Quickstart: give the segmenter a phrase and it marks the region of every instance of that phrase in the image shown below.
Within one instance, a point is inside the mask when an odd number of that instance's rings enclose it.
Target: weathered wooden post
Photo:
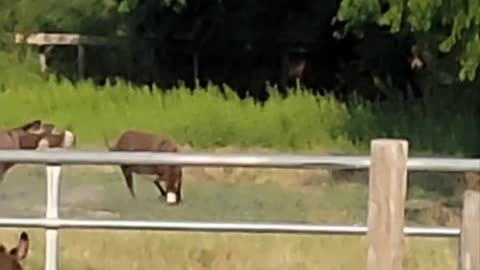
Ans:
[[[43,73],[46,73],[47,71],[48,66],[47,61],[47,53],[46,53],[44,48],[42,47],[40,47],[39,58],[40,67],[40,71]]]
[[[368,270],[398,270],[402,269],[403,252],[404,245],[403,241],[404,237],[404,208],[406,195],[407,181],[408,142],[404,140],[376,139],[371,142],[371,163],[369,173],[368,229],[367,237],[368,239]]]
[[[463,213],[460,243],[460,251],[459,270],[480,270],[480,192],[468,190],[464,194]]]
[[[48,69],[48,60],[47,58],[49,54],[53,49],[56,46],[52,45],[47,45],[49,46],[40,46],[39,55],[40,68],[42,73],[46,73]]]
[[[78,73],[78,77],[79,79],[83,79],[85,74],[85,63],[84,65],[85,58],[84,54],[85,54],[84,50],[84,46],[82,44],[78,44],[80,45],[77,45],[77,55]]]
[[[194,51],[193,54],[192,58],[193,62],[193,77],[194,87],[197,87],[197,82],[199,79],[199,60],[198,51]]]
[[[280,88],[282,91],[286,91],[288,83],[288,79],[289,59],[289,55],[288,50],[285,50],[281,52],[281,68],[280,70],[281,74],[280,79],[281,77],[280,84]]]

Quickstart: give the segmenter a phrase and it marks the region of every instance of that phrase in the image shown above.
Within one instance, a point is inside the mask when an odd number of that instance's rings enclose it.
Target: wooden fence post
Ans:
[[[77,50],[78,76],[79,79],[83,79],[85,75],[85,63],[84,65],[85,57],[85,53],[83,45],[79,44],[77,47]]]
[[[196,50],[193,54],[193,81],[194,87],[200,86],[196,84],[199,79],[199,56],[197,51]]]
[[[369,173],[368,229],[367,237],[368,239],[368,270],[398,270],[402,269],[403,252],[404,245],[403,241],[404,237],[404,209],[406,195],[407,179],[408,142],[404,140],[376,139],[371,142],[371,163]]]
[[[460,255],[459,270],[480,270],[480,192],[468,190],[464,194],[463,213],[460,243]]]

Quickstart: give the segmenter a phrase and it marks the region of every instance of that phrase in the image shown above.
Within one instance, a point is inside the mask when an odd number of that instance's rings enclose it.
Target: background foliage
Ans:
[[[5,107],[36,101],[30,109],[23,110],[26,117],[39,112],[80,128],[89,113],[80,110],[80,105],[90,104],[94,112],[106,108],[108,117],[125,114],[133,115],[129,125],[145,125],[202,146],[216,143],[308,148],[312,144],[320,145],[365,146],[370,138],[381,136],[401,136],[409,138],[418,150],[474,155],[480,152],[476,139],[479,113],[478,82],[475,76],[478,62],[478,0],[467,1],[369,0],[286,1],[220,0],[130,0],[74,1],[50,0],[39,3],[30,0],[16,1],[7,0],[0,3],[0,50],[0,83]],[[47,75],[38,73],[35,50],[11,44],[11,32],[68,32],[123,37],[128,41],[120,48],[87,48],[86,57],[88,82],[75,82],[75,48],[55,48],[50,55],[50,73],[60,75],[45,83]],[[147,123],[146,107],[159,109],[148,117],[166,114],[179,125]],[[192,77],[192,52],[199,52],[200,72],[196,84]],[[211,129],[200,130],[212,122],[221,123],[218,134],[210,134]],[[62,109],[75,108],[78,103],[79,109],[67,119],[62,119]],[[286,71],[282,70],[282,54],[290,52],[290,63]],[[106,85],[107,92],[96,92],[97,87],[108,82],[121,82],[114,86]],[[39,95],[51,96],[59,104],[42,103]],[[175,107],[163,107],[154,102],[177,102]],[[196,90],[191,97],[185,87],[218,90]],[[227,111],[229,116],[218,120],[219,111]],[[137,84],[148,85],[151,92],[132,89],[144,89]],[[71,83],[64,80],[57,86],[57,78],[71,78]],[[286,87],[282,83],[282,72],[286,72]],[[3,121],[15,121],[18,117],[5,117]],[[292,92],[287,89],[303,89],[303,92]],[[223,100],[222,91],[228,93],[228,98]],[[185,126],[195,126],[194,130],[185,130]],[[121,127],[111,127],[112,134]],[[159,93],[158,89],[175,89]],[[217,138],[209,144],[210,135]],[[188,134],[201,134],[197,139]],[[87,140],[95,141],[85,132]],[[300,116],[305,122],[295,121]],[[254,127],[259,131],[246,131]]]
[[[477,72],[480,55],[478,27],[480,19],[480,0],[295,0],[68,0],[0,0],[0,128],[14,127],[23,122],[41,118],[71,129],[77,134],[80,148],[103,148],[103,133],[113,142],[126,128],[145,129],[171,136],[181,144],[187,144],[197,149],[227,147],[283,150],[304,152],[366,154],[371,138],[385,137],[409,139],[411,155],[452,155],[480,157],[480,94]],[[268,218],[325,221],[345,220],[356,223],[365,216],[365,204],[358,203],[368,194],[365,186],[347,182],[366,182],[367,176],[357,172],[336,171],[329,176],[251,171],[205,170],[187,173],[187,188],[192,190],[182,211],[172,210],[171,214],[192,217],[192,213],[201,213],[202,218],[209,219],[224,216],[249,219]],[[164,219],[169,210],[158,208],[158,194],[148,182],[143,185],[145,197],[135,202],[125,200],[118,174],[98,174],[89,167],[65,178],[67,196],[62,196],[77,214],[88,209],[111,210],[114,214],[157,217],[159,212]],[[279,251],[277,241],[259,241],[261,250],[275,246],[270,257],[252,257],[251,239],[240,241],[235,250],[210,248],[232,239],[200,239],[203,248],[178,257],[179,264],[192,263],[214,269],[226,269],[230,266],[258,265],[257,260],[276,268],[279,253],[288,254],[280,264],[315,269],[318,265],[318,247],[308,244],[305,239],[287,240]],[[408,198],[428,201],[424,210],[406,209],[407,220],[445,225],[458,219],[455,211],[461,207],[461,195],[467,184],[467,175],[411,175]],[[76,48],[59,46],[49,52],[48,73],[40,73],[36,48],[12,44],[13,32],[30,33],[38,31],[76,33],[123,38],[119,47],[86,47],[86,81],[76,77]],[[0,212],[8,210],[24,215],[38,196],[39,179],[44,173],[20,169],[11,177],[22,181],[7,181],[0,197],[15,202],[0,204]],[[419,248],[410,247],[409,268],[416,269],[451,266],[456,263],[454,242],[441,246],[421,240]],[[116,263],[101,252],[85,252],[96,239],[101,249],[113,239],[93,236],[81,246],[84,236],[73,233],[66,239],[81,245],[65,248],[64,265],[78,265],[87,262],[89,268]],[[150,256],[151,252],[144,252],[143,258],[131,250],[137,246],[150,246],[151,234],[128,238],[124,246],[116,242],[112,255],[124,250],[130,263],[120,262],[119,267],[138,267],[138,257],[145,266],[164,264],[169,256]],[[357,250],[365,250],[356,239],[347,251],[353,266],[364,260]],[[338,241],[319,244],[333,254],[345,254],[345,238]],[[323,264],[342,268],[336,257],[324,252]],[[199,75],[193,79],[193,54],[199,55]],[[35,249],[30,269],[44,264]],[[184,246],[184,241],[172,239],[166,242]],[[159,246],[156,254],[175,249]],[[297,183],[283,190],[278,187],[291,182]],[[37,237],[35,247],[41,247],[41,240]],[[253,183],[259,192],[251,193]]]
[[[295,63],[290,64],[286,81],[289,86],[295,86],[295,79],[300,78],[302,83],[311,89],[334,92],[338,96],[345,96],[355,91],[368,98],[384,97],[393,93],[411,92],[417,97],[422,95],[425,89],[436,89],[443,85],[460,84],[465,79],[474,82],[478,61],[478,16],[476,1],[460,2],[456,1],[378,0],[353,1],[349,0],[302,1],[204,0],[193,1],[181,0],[148,0],[56,1],[50,0],[39,3],[29,0],[0,2],[0,31],[4,33],[21,32],[72,32],[124,37],[128,40],[121,49],[87,48],[87,75],[104,84],[106,77],[119,76],[138,83],[151,83],[172,88],[180,79],[192,88],[195,84],[192,75],[192,54],[197,51],[200,56],[199,82],[204,86],[210,81],[218,84],[227,83],[243,96],[247,93],[262,99],[266,99],[265,81],[282,85],[281,56],[289,50],[291,57],[304,61],[305,66],[301,72],[295,72]],[[51,71],[73,78],[75,53],[67,48],[57,48],[52,53]],[[424,62],[421,72],[412,72],[410,65],[415,56]],[[11,47],[7,39],[3,38],[2,48]]]
[[[196,148],[210,148],[226,146],[251,147],[262,147],[280,150],[357,153],[368,151],[370,140],[376,137],[401,137],[409,139],[413,153],[461,155],[473,156],[478,154],[480,130],[477,125],[478,108],[471,104],[478,104],[480,96],[476,90],[465,91],[463,95],[452,92],[448,99],[437,99],[425,110],[422,103],[413,101],[400,102],[396,101],[372,102],[353,96],[346,102],[339,101],[331,95],[321,96],[313,95],[304,88],[291,89],[288,98],[282,98],[277,88],[269,88],[271,98],[263,104],[256,103],[253,98],[240,99],[231,88],[221,93],[219,86],[212,85],[191,90],[183,86],[173,89],[141,88],[120,81],[115,85],[99,87],[88,81],[73,84],[65,80],[58,82],[52,78],[49,82],[38,82],[30,85],[10,86],[0,94],[0,106],[2,110],[0,126],[11,127],[34,118],[44,119],[72,129],[78,134],[80,146],[103,146],[103,133],[113,141],[128,127],[149,130],[171,136],[183,144],[188,144]]]

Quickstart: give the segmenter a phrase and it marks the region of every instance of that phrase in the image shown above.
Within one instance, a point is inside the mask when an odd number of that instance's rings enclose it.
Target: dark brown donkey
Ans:
[[[57,148],[62,148],[66,149],[76,147],[76,136],[71,130],[61,129],[52,124],[48,123],[49,124],[41,124],[40,128],[34,131],[27,132],[21,136],[20,145],[20,149],[34,149]]]
[[[27,232],[22,232],[19,238],[19,241],[16,247],[7,252],[6,248],[0,243],[0,270],[23,270],[21,263],[26,257],[28,253],[29,249],[29,238]]]
[[[0,130],[0,150],[13,150],[22,149],[21,144],[22,146],[22,137],[31,133],[37,133],[41,132],[41,120],[36,120],[16,128],[4,130]],[[0,181],[2,180],[5,174],[10,168],[15,165],[12,163],[0,163]]]
[[[36,120],[19,127],[0,131],[0,150],[31,150],[47,148],[70,148],[75,146],[76,142],[76,138],[73,132],[57,128],[54,124],[42,124],[42,120]],[[0,181],[2,180],[9,169],[16,164],[10,163],[0,163]]]
[[[120,165],[121,169],[132,198],[135,198],[135,195],[133,183],[133,173],[147,175],[156,175],[157,177],[153,182],[159,190],[162,196],[166,197],[166,202],[169,204],[178,204],[182,199],[182,168],[179,166],[157,165]],[[142,131],[128,130],[122,134],[114,146],[110,146],[107,138],[105,135],[105,143],[109,151],[136,151],[159,152],[178,152],[178,148],[175,142],[171,139],[158,135]],[[166,191],[162,188],[161,183],[162,181],[166,182]]]

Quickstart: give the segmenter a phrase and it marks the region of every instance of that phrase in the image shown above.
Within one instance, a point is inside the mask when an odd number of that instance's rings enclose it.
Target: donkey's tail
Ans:
[[[109,151],[113,150],[113,146],[112,148],[109,142],[108,139],[108,138],[105,132],[103,132],[104,142],[104,143],[106,147]]]

